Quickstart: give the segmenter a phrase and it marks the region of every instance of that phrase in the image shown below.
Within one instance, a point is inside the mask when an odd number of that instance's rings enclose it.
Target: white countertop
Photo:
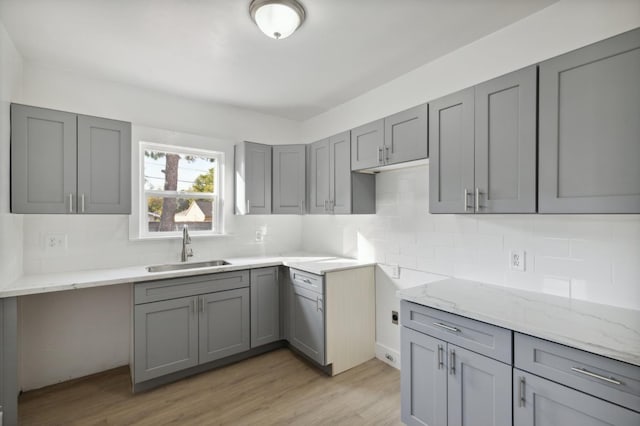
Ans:
[[[397,295],[402,299],[499,326],[632,364],[640,366],[640,311],[620,308],[539,293],[530,292],[471,281],[452,278],[398,291]]]
[[[224,259],[231,264],[221,266],[151,273],[145,269],[148,265],[117,268],[31,275],[26,275],[6,285],[0,287],[0,298],[95,287],[178,277],[198,275],[246,269],[283,265],[320,275],[330,272],[367,266],[374,265],[374,262],[365,262],[351,259],[328,256],[298,255],[288,256],[230,258]]]

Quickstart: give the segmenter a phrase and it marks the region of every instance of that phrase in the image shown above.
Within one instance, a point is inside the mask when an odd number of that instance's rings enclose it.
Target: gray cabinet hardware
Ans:
[[[390,157],[389,155],[390,147],[387,145],[386,144],[384,148],[385,152],[385,162],[388,163],[390,162]]]
[[[611,377],[606,377],[589,371],[583,368],[577,367],[571,367],[571,370],[578,373],[607,382],[613,384],[618,385],[622,385],[622,382]]]
[[[83,192],[81,195],[81,212],[84,213],[85,211],[85,195]]]
[[[383,147],[381,146],[379,147],[378,148],[378,164],[383,164]]]
[[[317,300],[317,310],[321,312],[323,311],[323,299],[320,297],[318,297]]]
[[[458,328],[449,326],[438,322],[434,322],[433,325],[447,330],[450,331],[458,333],[462,331]]]
[[[475,202],[475,211],[478,212],[479,212],[480,208],[480,197],[481,193],[478,187],[476,187],[475,190],[475,198],[474,196]]]
[[[68,196],[69,200],[69,213],[72,213],[73,211],[73,194],[71,193],[70,192]]]
[[[456,371],[455,366],[455,350],[451,349],[449,353],[449,363],[450,363],[449,367],[449,371],[450,375],[455,375]]]
[[[444,364],[443,353],[444,350],[443,345],[439,344],[438,345],[438,369],[440,369],[444,368]]]
[[[524,377],[520,377],[518,381],[518,407],[524,407],[526,403],[525,385],[526,385]]]

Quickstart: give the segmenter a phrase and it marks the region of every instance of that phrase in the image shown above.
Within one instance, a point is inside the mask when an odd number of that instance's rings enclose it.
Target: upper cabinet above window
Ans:
[[[539,212],[544,213],[640,213],[640,28],[554,58],[540,64],[539,181]]]
[[[11,209],[12,213],[97,214],[131,214],[131,127],[130,123],[16,104],[11,104]]]

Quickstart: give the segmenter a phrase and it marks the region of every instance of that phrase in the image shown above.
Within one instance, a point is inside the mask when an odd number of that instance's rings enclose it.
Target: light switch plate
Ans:
[[[395,264],[397,265],[391,265],[391,278],[394,279],[399,279],[400,277],[400,269],[399,265]]]
[[[63,251],[67,249],[67,234],[51,233],[47,233],[44,237],[44,245],[46,251]]]
[[[524,250],[511,250],[510,252],[509,261],[510,269],[516,271],[524,272],[526,268],[525,262],[526,258],[526,254]]]

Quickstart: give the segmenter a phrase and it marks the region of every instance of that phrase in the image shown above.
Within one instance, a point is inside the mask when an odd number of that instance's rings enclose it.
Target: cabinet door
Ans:
[[[310,213],[321,214],[328,213],[328,204],[330,197],[330,192],[329,188],[330,182],[329,172],[330,168],[329,163],[330,156],[329,151],[329,139],[325,139],[311,144],[310,149],[310,163],[309,167],[310,171]]]
[[[385,164],[394,164],[414,160],[428,158],[428,105],[424,104],[392,115],[384,119],[385,144],[384,151]]]
[[[540,213],[640,213],[640,119],[640,85],[637,80],[640,73],[640,28],[549,60],[540,64],[539,171],[540,179],[539,208]]]
[[[15,104],[11,104],[11,212],[16,213],[76,213],[76,165],[77,141],[76,114]]]
[[[401,327],[401,417],[404,424],[412,425],[447,426],[447,376],[446,343],[434,338],[405,327]]]
[[[612,425],[621,426],[637,426],[640,422],[640,414],[605,401],[514,368],[513,375],[513,426],[608,426]]]
[[[78,213],[125,214],[131,214],[131,123],[94,117],[78,115],[78,181],[77,185],[78,207]]]
[[[178,371],[197,365],[198,361],[198,320],[196,312],[196,297],[191,297],[182,298],[139,305],[134,306],[134,378],[137,383]]]
[[[323,295],[292,285],[292,296],[290,310],[291,319],[289,324],[290,330],[290,344],[304,354],[321,365],[325,365],[325,344],[324,305]]]
[[[469,88],[434,101],[429,104],[429,150],[430,154],[429,177],[429,209],[431,213],[473,213],[474,170],[474,88]]]
[[[218,292],[204,295],[198,298],[200,314],[199,323],[199,364],[217,360],[238,353],[250,350],[250,313],[249,288]]]
[[[348,131],[334,136],[329,139],[329,144],[330,160],[329,164],[330,168],[330,210],[335,214],[351,214],[351,194],[351,163],[350,159],[351,147],[351,143],[350,132]]]
[[[248,206],[247,211],[248,214],[271,214],[271,201],[272,157],[271,146],[247,142],[245,154],[246,164],[246,201]]]
[[[286,214],[304,214],[306,184],[305,173],[306,167],[306,156],[305,145],[283,145],[283,146],[273,146],[273,213]]]
[[[384,144],[384,120],[380,119],[351,130],[351,168],[353,171],[376,167],[384,164],[383,152]]]
[[[448,389],[448,426],[477,425],[510,426],[512,421],[511,384],[512,368],[511,366],[453,345],[449,344],[448,349],[449,364]]]
[[[533,66],[483,83],[475,87],[475,183],[476,193],[475,207],[476,213],[534,213],[536,209],[536,144],[537,66]]]
[[[278,267],[270,267],[251,270],[251,348],[265,344],[280,340],[280,292],[278,276]]]

